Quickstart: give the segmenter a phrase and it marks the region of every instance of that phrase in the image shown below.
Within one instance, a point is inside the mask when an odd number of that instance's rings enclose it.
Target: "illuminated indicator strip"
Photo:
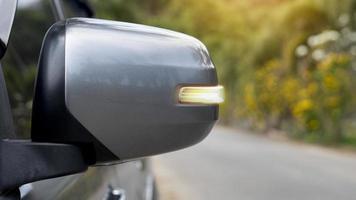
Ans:
[[[180,103],[185,103],[190,104],[188,103],[199,104],[219,104],[224,102],[224,87],[222,86],[186,86],[188,87],[183,87],[179,89],[179,93],[178,97]]]

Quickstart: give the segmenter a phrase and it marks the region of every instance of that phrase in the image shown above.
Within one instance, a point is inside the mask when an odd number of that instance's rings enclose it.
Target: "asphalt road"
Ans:
[[[287,200],[301,199],[324,200],[344,200],[356,199],[356,156],[352,154],[309,145],[298,144],[285,141],[278,141],[256,135],[246,134],[236,130],[218,127],[201,143],[185,150],[158,156],[153,159],[161,195],[163,200],[180,199],[205,200],[215,200],[219,199],[230,200]]]

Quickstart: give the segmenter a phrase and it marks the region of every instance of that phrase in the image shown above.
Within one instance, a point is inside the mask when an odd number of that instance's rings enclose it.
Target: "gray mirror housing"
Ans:
[[[183,104],[178,99],[178,90],[184,86],[214,86],[218,84],[215,70],[205,46],[195,38],[179,33],[163,29],[134,24],[104,20],[80,18],[74,18],[54,24],[46,34],[40,55],[33,108],[32,125],[32,141],[37,142],[66,143],[77,145],[81,147],[87,160],[90,164],[105,164],[115,162],[121,162],[142,157],[168,152],[190,146],[197,143],[207,136],[218,117],[218,104]]]

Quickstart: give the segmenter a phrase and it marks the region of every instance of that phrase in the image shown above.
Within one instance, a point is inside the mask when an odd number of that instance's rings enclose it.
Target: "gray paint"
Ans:
[[[14,17],[16,9],[17,1],[18,0],[0,0],[0,11],[1,15],[0,20],[0,39],[6,46],[8,43],[8,41],[11,30]]]
[[[121,159],[125,159],[144,156],[178,149],[199,141],[206,136],[216,118],[216,106],[185,106],[177,104],[176,95],[178,85],[192,84],[213,85],[217,84],[215,69],[209,58],[206,48],[197,40],[189,36],[171,31],[147,26],[133,24],[92,19],[72,19],[67,22],[66,29],[66,49],[65,53],[66,75],[66,103],[69,110],[93,135]]]
[[[98,142],[107,148],[115,156],[108,156],[108,152],[100,149],[100,145],[94,145],[96,163],[104,164],[119,159],[119,162],[176,150],[193,145],[205,138],[213,126],[218,116],[218,105],[183,105],[178,103],[177,94],[179,87],[186,85],[218,85],[217,78],[214,66],[204,45],[196,39],[187,35],[163,29],[134,24],[104,20],[80,18],[74,18],[55,24],[47,34],[45,44],[41,54],[39,74],[34,102],[33,128],[32,137],[33,141],[86,144]],[[44,51],[59,48],[60,53],[49,53]],[[55,41],[59,37],[64,38],[64,45]],[[70,114],[59,115],[59,109]],[[64,30],[63,34],[53,34],[59,30]],[[64,104],[62,109],[55,106]]]

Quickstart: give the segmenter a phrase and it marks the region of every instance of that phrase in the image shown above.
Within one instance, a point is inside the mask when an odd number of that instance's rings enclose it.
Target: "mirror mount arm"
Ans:
[[[83,172],[87,170],[88,166],[79,147],[67,144],[41,143],[37,143],[21,140],[2,140],[0,143],[0,196],[2,191],[9,191],[17,188],[24,184],[41,180],[52,178]]]
[[[0,60],[4,55],[5,53],[7,48],[5,44],[0,40]]]

